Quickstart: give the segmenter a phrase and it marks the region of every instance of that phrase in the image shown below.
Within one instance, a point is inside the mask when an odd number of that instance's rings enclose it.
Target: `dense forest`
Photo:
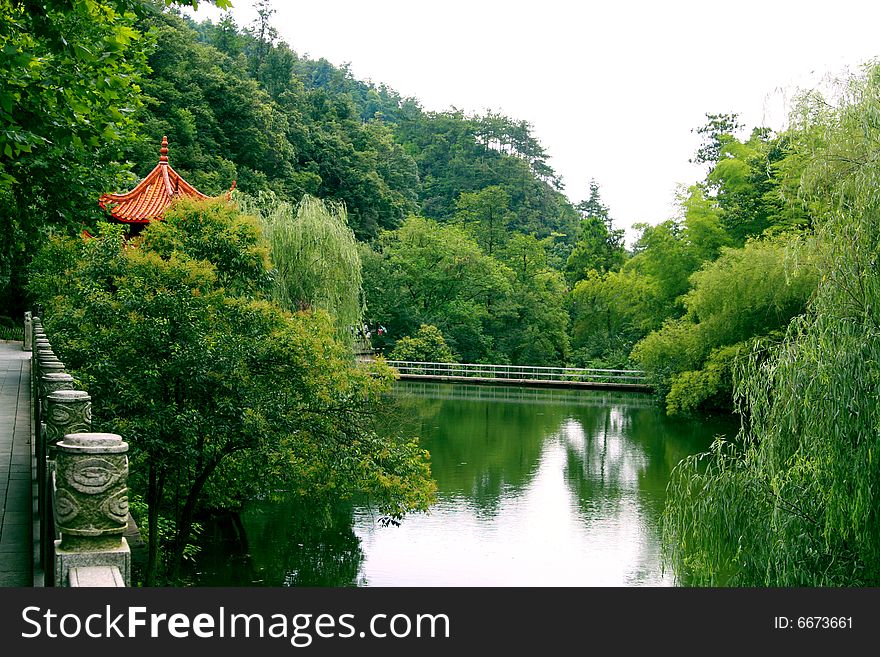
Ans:
[[[668,557],[696,582],[753,584],[877,584],[879,561],[877,475],[878,324],[876,172],[880,68],[868,66],[831,97],[804,91],[784,132],[741,125],[735,113],[708,113],[694,161],[705,166],[706,178],[679,190],[677,213],[659,225],[642,224],[633,247],[627,248],[595,181],[582,181],[583,200],[574,204],[527,121],[498,113],[430,112],[384,85],[355,79],[348,68],[301,56],[273,30],[271,3],[262,0],[254,24],[193,22],[157,0],[90,1],[79,3],[2,3],[0,75],[9,83],[0,91],[0,295],[4,315],[14,320],[32,303],[83,313],[57,299],[59,270],[75,274],[71,289],[91,290],[80,274],[106,266],[148,277],[138,257],[55,246],[32,266],[33,253],[50,235],[76,237],[84,227],[101,234],[100,193],[128,189],[156,163],[161,136],[168,135],[173,166],[205,194],[223,196],[235,182],[237,207],[257,222],[239,218],[214,219],[229,247],[259,248],[241,236],[258,226],[270,243],[244,274],[217,244],[186,236],[186,222],[173,222],[146,239],[144,252],[180,267],[169,273],[219,295],[271,299],[284,313],[313,312],[324,329],[342,338],[353,324],[384,328],[373,343],[386,355],[426,360],[644,368],[669,414],[740,410],[744,428],[736,441],[718,444],[709,470],[696,459],[680,465],[666,523]],[[429,495],[415,448],[401,441],[396,482],[383,490],[394,513],[424,506]],[[75,327],[58,323],[72,355],[86,363],[98,346],[77,341]],[[274,311],[257,312],[267,335],[280,331]],[[212,263],[209,274],[186,268],[198,257]],[[232,315],[224,325],[241,328],[241,315]],[[100,309],[104,296],[84,300]]]
[[[806,267],[780,288],[773,283],[788,275],[781,261],[799,227],[809,224],[797,202],[785,202],[778,165],[786,159],[787,140],[761,128],[740,141],[735,115],[709,115],[697,160],[709,165],[707,180],[681,192],[680,215],[658,226],[643,226],[634,250],[628,251],[594,180],[584,187],[585,199],[573,206],[527,122],[496,113],[430,112],[386,86],[355,79],[347,68],[299,56],[273,29],[271,4],[261,1],[254,25],[237,26],[229,15],[217,23],[195,23],[152,3],[127,3],[136,12],[109,17],[118,60],[101,58],[109,88],[88,91],[115,106],[100,122],[89,116],[87,140],[73,132],[67,147],[55,137],[40,146],[36,131],[6,132],[21,142],[7,142],[4,220],[9,227],[3,252],[3,298],[10,317],[24,309],[29,245],[48,232],[77,233],[84,226],[94,231],[103,216],[93,200],[105,191],[128,188],[155,164],[158,141],[168,134],[174,167],[205,194],[220,195],[235,182],[244,206],[270,208],[314,196],[344,207],[347,224],[359,242],[364,319],[374,330],[375,346],[393,356],[537,365],[636,366],[647,369],[672,412],[730,407],[730,366],[741,347],[778,330],[803,308],[812,284]],[[722,308],[726,273],[739,261],[749,267],[756,257],[766,270],[756,274],[766,287],[755,291],[754,312],[731,325]],[[439,351],[419,337],[426,330],[438,338]],[[70,56],[80,66],[93,64],[75,51]],[[81,102],[86,109],[98,106],[91,96]],[[770,231],[777,236],[746,244]],[[678,349],[679,336],[689,348]]]

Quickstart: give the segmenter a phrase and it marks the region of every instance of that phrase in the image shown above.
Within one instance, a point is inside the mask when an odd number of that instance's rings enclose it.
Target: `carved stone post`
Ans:
[[[64,373],[65,366],[52,355],[46,355],[42,352],[36,362],[34,388],[34,411],[35,429],[38,434],[37,438],[38,442],[46,440],[43,435],[44,427],[47,422],[48,414],[48,398],[42,396],[40,388],[43,377],[52,374],[57,374]],[[87,430],[90,426],[76,429],[73,431]]]
[[[57,358],[49,342],[44,338],[37,337],[33,343],[32,350],[34,359],[39,362],[40,360],[50,358]]]
[[[118,566],[126,586],[130,585],[130,551],[124,536],[128,519],[127,460],[128,445],[118,434],[102,433],[69,433],[57,445],[55,480],[55,522],[61,536],[55,543],[55,583],[60,586],[69,586],[69,569],[99,566]]]
[[[35,450],[37,466],[38,497],[40,517],[46,519],[52,511],[47,509],[48,473],[46,461],[48,457],[45,441],[45,433],[40,425],[40,430],[37,430]],[[40,418],[39,408],[45,408],[47,395],[60,390],[72,390],[75,386],[73,377],[69,374],[61,372],[51,372],[40,375],[38,398],[35,403],[35,417]],[[45,546],[45,521],[41,525],[41,537]]]
[[[52,372],[63,372],[64,366],[56,357],[53,351],[43,343],[47,341],[42,338],[36,338],[32,354],[32,397],[35,432],[38,446],[42,438],[42,427],[45,420],[45,400],[41,394],[40,386],[42,374]]]
[[[45,399],[50,393],[60,390],[73,390],[75,386],[74,379],[70,374],[63,372],[46,372],[41,375],[40,382],[40,396]]]
[[[40,483],[43,488],[42,499],[46,502],[45,506],[47,513],[41,516],[41,544],[45,550],[42,556],[42,562],[47,575],[54,572],[51,566],[51,548],[58,535],[50,505],[52,490],[52,480],[55,464],[56,444],[68,433],[88,432],[91,428],[91,399],[87,392],[76,390],[58,390],[46,395],[43,410],[42,438],[38,446],[46,455],[41,469],[46,473]],[[58,372],[49,372],[44,367],[42,377]],[[60,580],[55,580],[56,586],[61,584]]]
[[[38,366],[36,362],[36,340],[39,338],[47,338],[39,316],[34,315],[32,318],[32,331],[33,335],[32,350],[32,365],[31,369],[32,379],[32,399],[36,396],[38,379]],[[35,426],[39,431],[39,423]]]
[[[41,373],[39,382],[37,386],[37,400],[41,408],[46,408],[46,398],[57,390],[73,390],[76,386],[71,375],[61,370],[50,369]]]
[[[50,360],[53,358],[57,360],[58,358],[50,345],[44,343],[43,338],[38,338],[34,345],[35,356],[41,360]]]
[[[55,446],[66,434],[71,433],[87,432],[91,427],[91,399],[88,393],[78,390],[58,390],[47,395],[44,421],[46,426],[45,433],[45,442],[50,460],[54,457]],[[44,371],[43,376],[49,373]]]
[[[35,374],[37,377],[36,381],[39,382],[39,376],[45,368],[55,371],[64,371],[64,365],[57,357],[51,348],[47,348],[40,345],[36,345],[35,360],[34,358],[35,368]]]
[[[40,373],[40,369],[45,365],[56,364],[60,364],[63,370],[63,364],[51,349],[40,345],[35,345],[34,350],[34,359],[36,367],[35,371],[38,376]]]
[[[32,351],[33,329],[32,315],[29,311],[24,314],[24,330],[23,351]]]
[[[46,339],[37,337],[33,342],[32,353],[33,353],[32,358],[37,363],[42,359],[55,356],[54,352]]]

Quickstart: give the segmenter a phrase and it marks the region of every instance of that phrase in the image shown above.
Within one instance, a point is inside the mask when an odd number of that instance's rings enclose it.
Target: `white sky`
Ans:
[[[318,2],[275,0],[273,25],[296,52],[339,65],[348,62],[355,77],[389,85],[404,96],[415,96],[426,110],[496,111],[529,122],[550,156],[550,164],[565,181],[565,192],[575,204],[587,195],[589,179],[594,178],[617,226],[627,228],[628,242],[635,236],[630,226],[637,222],[657,223],[675,215],[675,186],[700,181],[704,172],[689,163],[700,141],[691,130],[705,124],[705,114],[737,112],[748,129],[761,124],[780,130],[795,89],[816,87],[827,74],[838,75],[880,54],[877,31],[880,20],[880,3],[846,0],[824,3],[813,0],[741,0],[719,4],[706,0],[605,0],[601,2],[493,0],[446,0],[441,3],[394,0],[322,0]],[[239,26],[249,25],[256,15],[251,0],[234,0],[234,16]],[[216,19],[221,13],[203,1],[193,17]]]

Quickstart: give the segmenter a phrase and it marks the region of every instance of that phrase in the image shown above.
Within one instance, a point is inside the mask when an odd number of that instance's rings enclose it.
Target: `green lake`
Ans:
[[[197,585],[336,586],[660,586],[673,584],[671,573],[662,571],[659,554],[660,519],[670,471],[681,458],[707,449],[715,435],[733,436],[739,424],[731,417],[691,420],[667,417],[651,396],[637,393],[401,382],[397,383],[388,422],[422,437],[422,445],[431,452],[432,472],[438,486],[438,501],[429,514],[411,514],[398,526],[383,523],[377,511],[356,503],[320,515],[289,502],[250,502],[242,512],[206,526],[195,579]]]

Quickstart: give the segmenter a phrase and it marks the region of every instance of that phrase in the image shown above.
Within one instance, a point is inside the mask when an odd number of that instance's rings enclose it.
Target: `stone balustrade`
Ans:
[[[91,433],[91,397],[84,391],[76,389],[75,381],[55,354],[39,318],[28,313],[25,318],[24,349],[32,351],[32,394],[34,422],[36,466],[34,476],[37,484],[40,525],[40,560],[48,586],[129,586],[131,579],[131,551],[124,535],[128,522],[128,444],[117,434]]]

